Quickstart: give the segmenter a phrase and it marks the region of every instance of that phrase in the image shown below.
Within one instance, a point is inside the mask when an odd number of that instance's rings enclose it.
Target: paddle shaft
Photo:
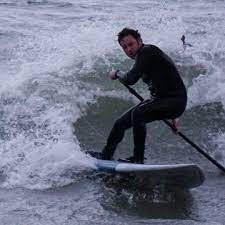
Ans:
[[[181,137],[193,147],[200,153],[210,161],[221,170],[225,173],[225,167],[224,167],[208,154],[198,146],[194,143],[187,137],[181,132],[176,130],[172,124],[168,121],[167,120],[163,120],[163,122],[167,124],[172,130],[176,131],[176,135],[177,134]],[[128,85],[125,84],[121,82],[129,91],[129,92],[135,96],[141,101],[145,100],[144,99],[143,97],[138,94],[135,90]]]

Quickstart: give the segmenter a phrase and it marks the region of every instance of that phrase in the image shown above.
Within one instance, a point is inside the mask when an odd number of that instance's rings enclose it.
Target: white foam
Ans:
[[[188,89],[190,101],[189,102],[189,107],[193,107],[197,105],[203,105],[207,103],[216,102],[220,102],[224,105],[223,106],[225,110],[225,97],[224,99],[225,93],[225,79],[223,75],[222,77],[222,71],[218,71],[208,75],[201,75],[197,77],[197,78],[193,80],[193,85]]]
[[[55,134],[53,139],[47,139],[43,137],[37,137],[33,140],[30,138],[26,138],[24,134],[19,135],[2,145],[4,147],[1,153],[1,168],[4,168],[4,173],[6,178],[2,185],[5,187],[24,187],[33,189],[33,188],[37,189],[50,188],[54,186],[59,186],[68,184],[76,181],[82,171],[88,170],[94,167],[94,162],[83,153],[80,150],[79,144],[72,136],[72,131],[69,125],[62,130],[57,134]],[[63,129],[62,124],[60,124],[60,128]],[[72,138],[75,142],[70,142]]]
[[[193,80],[193,85],[188,89],[189,101],[189,107],[212,102],[221,102],[225,108],[224,53],[224,45],[222,41],[224,37],[224,5],[217,3],[219,7],[215,10],[213,2],[198,2],[193,6],[187,3],[168,2],[148,1],[132,1],[132,5],[128,0],[113,3],[105,1],[103,8],[101,1],[86,1],[84,8],[82,1],[71,1],[76,7],[66,11],[54,9],[52,1],[52,8],[44,7],[34,11],[24,3],[21,9],[14,7],[5,8],[0,14],[2,31],[12,35],[7,46],[10,50],[10,59],[0,66],[4,70],[0,75],[0,94],[3,101],[10,102],[5,105],[1,105],[4,115],[3,123],[4,131],[8,136],[0,143],[1,167],[6,176],[5,186],[23,186],[31,188],[39,188],[50,187],[56,182],[62,185],[71,182],[71,176],[66,178],[61,176],[66,170],[78,164],[80,166],[73,171],[93,165],[80,150],[79,143],[73,135],[71,124],[83,115],[89,104],[94,103],[97,97],[106,95],[127,98],[131,95],[116,91],[102,91],[101,87],[90,86],[89,81],[83,82],[78,78],[90,77],[95,78],[107,73],[107,69],[111,68],[112,60],[117,57],[122,59],[116,66],[123,66],[120,62],[126,58],[117,42],[117,32],[126,26],[137,28],[142,34],[144,42],[156,44],[172,56],[175,61],[179,61],[183,65],[187,65],[186,58],[191,58],[194,63],[204,65],[208,72]],[[180,38],[184,33],[187,37],[187,41],[195,47],[183,50]],[[101,67],[100,71],[95,68],[96,64]],[[212,16],[207,14],[214,12]],[[41,3],[43,1],[33,1]]]
[[[22,41],[19,45],[17,55],[21,61],[20,70],[10,76],[8,80],[3,80],[1,88],[2,97],[6,100],[11,99],[15,102],[4,107],[5,119],[4,129],[8,132],[8,139],[1,143],[1,167],[6,177],[3,187],[8,187],[21,186],[29,188],[48,188],[55,185],[65,185],[71,182],[75,182],[74,174],[79,172],[85,169],[93,167],[93,163],[81,151],[79,143],[73,135],[72,123],[76,121],[83,113],[88,103],[94,102],[95,90],[91,90],[81,86],[79,81],[76,80],[76,76],[83,75],[91,71],[93,63],[93,57],[98,54],[102,56],[105,51],[105,48],[97,49],[95,53],[89,54],[98,44],[97,39],[90,45],[92,39],[91,34],[95,33],[100,39],[104,38],[96,27],[81,27],[73,26],[62,35],[61,31],[58,37],[55,32],[40,32],[38,36],[26,42]],[[73,80],[67,84],[66,77],[68,77]],[[30,126],[31,122],[33,127],[24,129],[23,126]],[[85,62],[83,66],[76,68],[81,62]],[[77,35],[71,38],[72,32],[76,32]],[[68,171],[69,175],[62,176]],[[75,69],[71,69],[72,65]]]

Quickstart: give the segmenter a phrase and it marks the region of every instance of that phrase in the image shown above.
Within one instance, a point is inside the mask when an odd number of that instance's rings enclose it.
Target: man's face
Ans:
[[[121,39],[120,44],[127,56],[133,59],[135,59],[135,57],[137,53],[137,52],[142,45],[142,41],[140,40],[136,40],[132,35],[129,35],[125,36],[125,37]]]

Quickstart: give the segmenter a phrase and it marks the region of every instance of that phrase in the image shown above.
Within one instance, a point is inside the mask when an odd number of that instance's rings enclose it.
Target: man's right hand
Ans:
[[[178,133],[178,130],[180,125],[179,120],[179,118],[175,118],[177,119],[173,119],[172,122],[172,127],[174,128],[172,128],[175,133]]]
[[[113,80],[116,80],[117,79],[116,72],[117,74],[117,70],[113,69],[112,69],[110,73],[109,71],[109,78]]]

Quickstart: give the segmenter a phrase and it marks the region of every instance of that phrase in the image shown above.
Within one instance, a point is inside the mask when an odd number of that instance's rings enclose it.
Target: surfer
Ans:
[[[171,119],[175,130],[178,130],[178,120],[177,118],[181,116],[185,109],[187,100],[187,95],[185,87],[181,78],[172,59],[156,46],[149,44],[144,44],[141,37],[140,33],[136,30],[128,28],[124,28],[118,35],[118,42],[127,56],[135,61],[134,65],[128,72],[124,72],[118,69],[117,70],[113,69],[109,74],[110,79],[114,80],[118,79],[123,83],[127,85],[133,85],[141,78],[142,80],[147,86],[150,92],[150,98],[145,100],[131,108],[115,121],[114,125],[108,137],[106,145],[101,153],[90,154],[97,158],[108,160],[112,159],[114,153],[118,144],[122,141],[125,131],[130,128],[133,128],[133,137],[134,145],[133,156],[129,158],[130,162],[140,163],[144,163],[144,155],[146,132],[146,123],[148,123],[156,120]]]
[[[186,39],[185,35],[182,35],[181,40],[182,41],[184,50],[187,48],[185,47],[192,47],[194,46],[189,43],[186,43],[186,42],[185,38]]]

